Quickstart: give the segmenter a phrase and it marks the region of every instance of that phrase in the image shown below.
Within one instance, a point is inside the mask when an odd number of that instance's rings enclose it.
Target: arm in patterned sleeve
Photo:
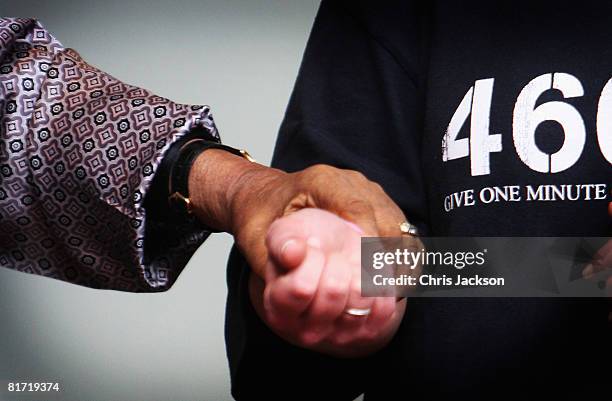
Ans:
[[[0,17],[0,266],[51,277],[90,287],[131,291],[158,291],[168,289],[192,254],[208,234],[197,222],[184,222],[176,227],[171,239],[159,229],[157,222],[147,219],[143,201],[164,154],[171,145],[189,132],[198,131],[211,140],[219,140],[208,107],[179,105],[139,88],[128,85],[89,65],[73,50],[65,48],[35,20]]]

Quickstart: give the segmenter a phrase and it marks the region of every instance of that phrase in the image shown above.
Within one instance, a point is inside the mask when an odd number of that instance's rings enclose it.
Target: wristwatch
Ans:
[[[179,214],[190,215],[193,213],[193,206],[190,198],[188,186],[189,173],[196,158],[203,152],[209,149],[221,149],[236,155],[242,157],[251,162],[257,162],[246,150],[238,149],[216,142],[200,138],[195,138],[188,141],[182,145],[178,152],[178,156],[169,173],[168,188],[168,202],[170,207]]]

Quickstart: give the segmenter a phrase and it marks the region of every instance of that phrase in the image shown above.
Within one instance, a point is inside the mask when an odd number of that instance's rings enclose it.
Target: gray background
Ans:
[[[225,264],[232,237],[226,234],[216,234],[201,247],[171,290],[160,294],[134,294],[86,289],[56,281],[0,269],[0,383],[10,380],[36,380],[59,381],[63,389],[61,400],[229,400],[229,376],[223,337],[224,302],[226,294]],[[275,138],[293,83],[318,4],[317,0],[181,1],[70,1],[0,0],[0,15],[37,17],[66,46],[75,48],[86,60],[126,82],[150,89],[177,102],[211,105],[224,142],[250,149],[255,157],[265,163],[269,162]],[[0,399],[48,399],[48,396],[17,398],[0,389]]]

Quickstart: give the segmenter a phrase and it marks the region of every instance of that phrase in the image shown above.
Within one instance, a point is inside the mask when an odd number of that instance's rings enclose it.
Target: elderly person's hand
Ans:
[[[406,220],[400,209],[388,196],[379,185],[369,180],[360,173],[324,165],[316,165],[295,173],[288,173],[247,161],[223,150],[212,149],[204,152],[196,160],[189,177],[189,190],[194,211],[201,221],[213,228],[233,234],[240,249],[257,275],[263,277],[268,255],[264,240],[272,222],[278,218],[304,208],[320,208],[331,212],[359,226],[366,236],[399,236],[401,232],[399,224]]]
[[[266,264],[264,280],[252,274],[250,285],[251,300],[262,320],[281,337],[296,345],[337,356],[348,357],[368,355],[386,345],[395,333],[403,316],[405,308],[405,300],[396,303],[396,297],[362,297],[360,275],[360,245],[361,229],[324,210],[308,208],[274,221],[268,233],[266,242],[270,257]]]
[[[337,355],[350,356],[370,353],[384,345],[394,333],[403,313],[404,301],[396,304],[394,298],[364,299],[359,296],[358,276],[359,236],[401,236],[400,224],[407,219],[399,208],[378,185],[357,172],[324,165],[316,165],[295,173],[288,173],[253,163],[222,150],[212,149],[197,157],[189,176],[189,190],[194,211],[201,221],[213,228],[233,234],[240,249],[252,268],[251,290],[253,302],[268,325],[295,344]],[[372,307],[371,315],[366,317],[340,316],[341,309],[348,305]],[[319,239],[306,246],[305,242],[296,242],[281,250],[278,246],[280,240],[290,233]],[[275,220],[306,208],[324,209],[336,215],[306,212],[282,219],[271,228]],[[296,316],[299,309],[308,311],[305,323],[301,327]],[[265,287],[268,292],[268,309],[263,309],[262,296]],[[337,329],[330,330],[331,322],[341,321]],[[265,242],[270,229],[269,243],[270,253]],[[326,277],[319,283],[315,280],[318,276]]]

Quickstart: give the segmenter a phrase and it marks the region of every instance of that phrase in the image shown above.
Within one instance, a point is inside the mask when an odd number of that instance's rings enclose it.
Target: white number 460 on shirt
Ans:
[[[565,99],[583,96],[584,92],[581,82],[575,76],[565,73],[548,73],[536,77],[523,88],[516,101],[513,113],[513,140],[518,157],[532,170],[543,173],[556,173],[566,170],[575,164],[580,157],[585,144],[586,134],[584,122],[579,112],[570,104],[560,101],[550,101],[536,106],[536,102],[542,93],[551,89],[559,90]],[[444,161],[452,160],[470,156],[472,176],[486,175],[490,173],[490,153],[502,151],[501,134],[489,134],[489,119],[493,90],[494,78],[478,80],[468,90],[451,119],[442,141],[442,156]],[[603,88],[599,99],[597,117],[597,139],[602,153],[608,162],[612,163],[612,78]],[[538,148],[535,138],[536,127],[544,121],[556,121],[562,126],[564,138],[561,149],[549,155]],[[457,139],[461,128],[470,115],[470,138]]]

